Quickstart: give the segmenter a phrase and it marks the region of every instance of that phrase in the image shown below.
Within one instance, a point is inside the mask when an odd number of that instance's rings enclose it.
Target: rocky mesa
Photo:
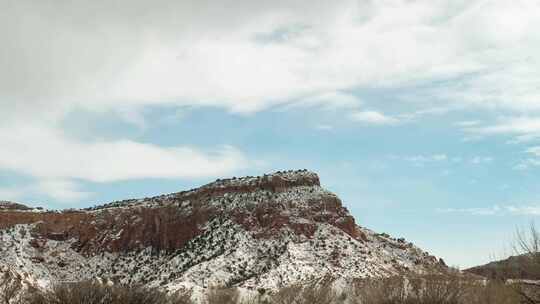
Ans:
[[[79,210],[50,211],[29,208],[21,204],[2,202],[0,206],[0,271],[11,273],[33,286],[46,287],[57,282],[70,282],[91,279],[162,287],[171,291],[182,289],[200,290],[214,286],[238,287],[249,289],[272,289],[325,277],[348,280],[372,277],[384,277],[409,272],[419,273],[444,271],[446,267],[443,262],[403,239],[395,239],[385,234],[379,234],[358,225],[337,196],[321,187],[318,174],[305,170],[278,172],[257,177],[234,178],[219,180],[196,189],[148,198],[119,201],[96,207]]]

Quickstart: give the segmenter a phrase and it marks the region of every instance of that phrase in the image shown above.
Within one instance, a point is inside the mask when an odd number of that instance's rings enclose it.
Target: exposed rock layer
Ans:
[[[184,288],[204,288],[212,285],[241,286],[249,288],[272,288],[327,275],[352,279],[374,276],[386,276],[405,271],[438,271],[445,268],[435,258],[409,243],[378,234],[358,226],[338,197],[320,187],[319,177],[314,173],[304,170],[273,173],[269,175],[221,180],[196,189],[144,199],[120,201],[89,209],[49,212],[20,207],[0,209],[0,264],[17,264],[18,271],[42,285],[52,281],[69,281],[97,277],[124,282],[166,286],[170,289]]]

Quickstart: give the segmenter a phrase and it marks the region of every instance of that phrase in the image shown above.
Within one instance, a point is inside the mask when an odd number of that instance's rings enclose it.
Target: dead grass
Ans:
[[[450,276],[428,276],[409,278],[400,277],[377,280],[367,280],[356,282],[338,293],[332,286],[331,282],[315,284],[289,286],[275,292],[256,295],[251,298],[241,296],[240,292],[234,288],[217,288],[209,289],[202,302],[204,304],[334,304],[510,304],[527,303],[519,294],[519,289],[496,281],[487,283],[457,275]],[[177,304],[194,304],[189,293],[168,294],[158,289],[139,286],[106,285],[95,282],[80,282],[82,283],[58,285],[48,291],[34,292],[27,295],[18,303],[25,304]]]
[[[521,303],[521,298],[513,287],[499,282],[486,282],[457,275],[433,275],[413,278],[395,278],[373,281],[360,282],[353,287],[353,300],[355,304],[516,304]]]

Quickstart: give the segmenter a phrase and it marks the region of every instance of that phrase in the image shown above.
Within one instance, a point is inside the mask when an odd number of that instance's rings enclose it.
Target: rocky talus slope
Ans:
[[[384,277],[405,272],[445,271],[444,263],[402,239],[394,239],[385,234],[378,234],[358,225],[337,196],[321,187],[317,174],[305,170],[274,173],[258,177],[249,177],[220,180],[192,190],[149,198],[122,201],[82,210],[48,211],[28,208],[23,205],[4,202],[0,205],[0,272],[7,272],[24,280],[25,284],[46,287],[56,282],[69,282],[97,278],[114,282],[145,284],[175,290],[183,288],[202,289],[213,286],[236,286],[249,289],[267,288],[272,289],[299,282],[316,280],[326,276],[348,280],[371,277]]]

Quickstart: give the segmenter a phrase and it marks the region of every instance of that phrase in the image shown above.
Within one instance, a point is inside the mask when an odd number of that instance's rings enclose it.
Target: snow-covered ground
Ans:
[[[319,186],[317,174],[307,171],[290,171],[268,176],[223,180],[193,190],[150,198],[111,203],[107,206],[84,211],[95,216],[94,224],[99,221],[119,221],[124,211],[134,208],[152,208],[173,207],[181,214],[190,214],[194,208],[204,206],[215,213],[198,228],[199,233],[182,246],[173,250],[159,250],[149,247],[141,247],[135,250],[111,250],[105,246],[100,252],[79,252],[76,238],[58,241],[37,234],[36,223],[16,225],[0,231],[0,266],[18,274],[35,286],[46,287],[57,282],[68,282],[92,279],[126,283],[138,283],[162,287],[172,291],[184,288],[198,290],[214,286],[236,286],[247,289],[274,289],[296,283],[316,280],[326,276],[348,280],[372,277],[384,277],[408,271],[418,272],[435,271],[442,268],[438,260],[409,243],[355,225],[352,232],[339,225],[350,216],[337,197]],[[99,241],[104,242],[120,238],[125,231],[110,223],[111,230],[100,231]],[[142,219],[130,216],[129,225],[136,225]],[[267,183],[280,185],[273,188]]]

